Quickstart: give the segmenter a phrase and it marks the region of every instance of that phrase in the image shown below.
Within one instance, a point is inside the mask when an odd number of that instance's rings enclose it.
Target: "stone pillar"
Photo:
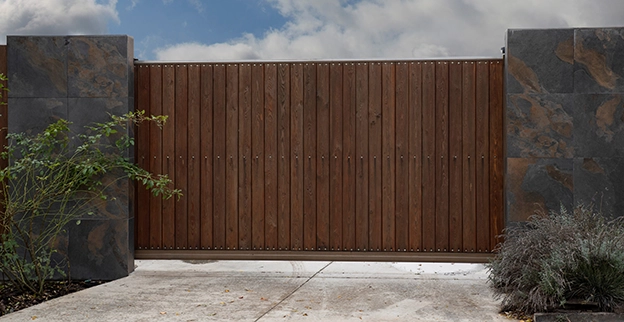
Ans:
[[[570,210],[576,203],[593,204],[604,212],[621,216],[624,206],[624,28],[583,28],[574,29],[508,30],[506,42],[506,126],[507,132],[506,195],[508,223],[524,221],[538,209],[546,211],[559,210],[561,205]]]
[[[110,119],[108,114],[120,115],[134,109],[133,38],[126,36],[8,36],[7,41],[8,52],[9,120],[9,132],[27,132],[36,133],[61,117],[72,122],[73,131],[84,131],[83,126],[93,122],[103,122]],[[71,277],[77,279],[98,279],[109,280],[127,276],[134,268],[134,219],[133,212],[134,188],[130,182],[124,181],[114,187],[114,194],[103,207],[99,207],[96,215],[80,217],[81,224],[70,223],[66,236],[60,239],[60,252],[68,256],[71,267]],[[127,151],[131,157],[134,151]]]

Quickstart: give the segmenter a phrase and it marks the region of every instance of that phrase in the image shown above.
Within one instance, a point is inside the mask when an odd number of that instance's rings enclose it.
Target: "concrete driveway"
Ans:
[[[0,321],[208,321],[407,321],[511,321],[497,313],[499,308],[486,283],[487,276],[484,266],[478,264],[331,262],[241,261],[168,261],[136,260],[137,269],[130,276],[60,298],[2,317]]]

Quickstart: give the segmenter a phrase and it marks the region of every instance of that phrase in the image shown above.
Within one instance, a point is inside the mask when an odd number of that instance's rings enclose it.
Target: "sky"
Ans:
[[[6,35],[80,35],[121,34],[133,36],[135,45],[135,57],[141,60],[190,61],[326,59],[413,59],[467,57],[500,57],[507,29],[530,28],[612,27],[624,25],[624,0],[0,0],[0,43],[6,43]]]

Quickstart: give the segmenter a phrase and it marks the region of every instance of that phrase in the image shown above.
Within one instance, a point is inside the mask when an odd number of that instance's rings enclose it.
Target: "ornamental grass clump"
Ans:
[[[609,219],[590,206],[580,205],[571,214],[562,207],[559,213],[532,216],[527,223],[506,228],[504,233],[505,241],[498,248],[498,253],[488,265],[489,273],[489,282],[495,293],[502,300],[503,310],[531,314],[538,312],[547,312],[565,308],[568,303],[581,303],[595,306],[603,311],[610,312],[624,303],[624,218]]]

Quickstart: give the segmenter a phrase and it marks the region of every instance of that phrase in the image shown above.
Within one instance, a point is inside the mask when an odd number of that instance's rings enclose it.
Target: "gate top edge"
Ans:
[[[349,63],[353,62],[357,63],[366,62],[426,62],[436,61],[452,62],[475,61],[502,61],[504,57],[447,57],[443,58],[420,58],[416,59],[412,58],[399,58],[395,59],[383,58],[359,59],[312,59],[275,60],[217,60],[195,61],[173,61],[137,60],[133,61],[135,65],[140,64],[248,64],[264,64],[287,63]]]

